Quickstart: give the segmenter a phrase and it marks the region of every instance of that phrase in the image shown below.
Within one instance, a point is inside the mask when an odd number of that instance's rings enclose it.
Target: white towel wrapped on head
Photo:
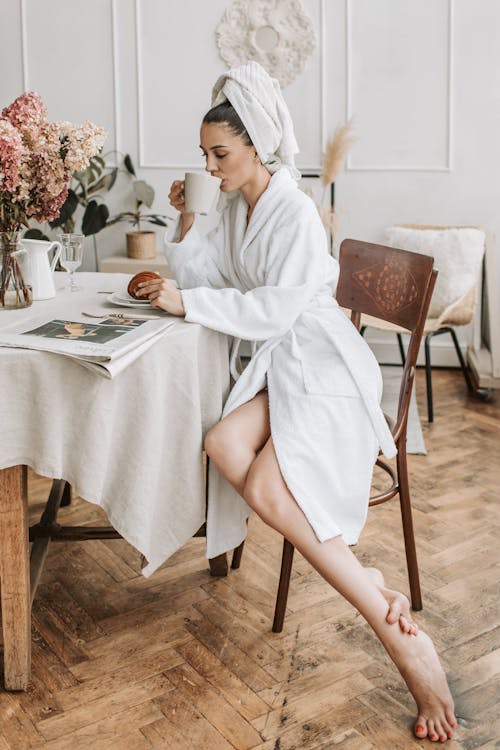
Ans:
[[[216,106],[227,100],[231,103],[244,125],[263,165],[272,173],[283,167],[287,168],[296,180],[300,180],[300,172],[296,169],[294,155],[300,151],[295,138],[292,120],[287,106],[283,98],[278,81],[270,76],[256,61],[251,61],[228,71],[218,78],[212,90],[212,107]]]

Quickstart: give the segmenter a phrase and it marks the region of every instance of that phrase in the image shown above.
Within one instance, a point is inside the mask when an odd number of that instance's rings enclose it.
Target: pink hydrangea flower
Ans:
[[[12,104],[2,110],[1,118],[9,120],[19,131],[36,129],[45,121],[47,114],[46,110],[40,97],[36,92],[29,92],[19,96]]]
[[[23,144],[21,136],[14,126],[7,120],[0,119],[0,191],[12,192],[18,184],[20,179],[19,169],[23,152]]]
[[[3,109],[0,121],[0,231],[16,229],[31,216],[40,222],[53,220],[59,216],[60,210],[68,194],[68,185],[72,171],[82,171],[88,167],[91,158],[99,153],[103,145],[106,134],[102,128],[88,121],[79,126],[66,122],[46,122],[47,113],[41,99],[37,93],[31,92],[20,96],[9,106]]]
[[[90,158],[101,150],[106,136],[104,129],[86,120],[81,126],[71,126],[67,131],[67,139],[65,159],[65,165],[72,171],[81,171],[88,166]]]
[[[47,197],[42,195],[32,203],[28,210],[28,215],[36,217],[37,222],[52,221],[58,217],[62,206],[67,198],[68,192],[68,186],[66,183],[59,195],[47,199]]]

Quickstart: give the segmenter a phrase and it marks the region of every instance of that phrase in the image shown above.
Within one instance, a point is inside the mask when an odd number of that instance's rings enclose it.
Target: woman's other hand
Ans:
[[[171,314],[178,316],[185,316],[185,311],[181,293],[171,280],[163,278],[156,281],[156,279],[139,284],[137,294],[138,298],[143,298],[147,297],[153,307],[161,309]]]

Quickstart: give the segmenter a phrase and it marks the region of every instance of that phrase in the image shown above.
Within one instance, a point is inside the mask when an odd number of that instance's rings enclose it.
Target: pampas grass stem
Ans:
[[[327,189],[336,179],[351,147],[357,139],[354,133],[354,121],[352,117],[349,121],[336,127],[333,135],[328,139],[324,156],[321,180],[323,188],[323,192],[322,201],[325,198]]]

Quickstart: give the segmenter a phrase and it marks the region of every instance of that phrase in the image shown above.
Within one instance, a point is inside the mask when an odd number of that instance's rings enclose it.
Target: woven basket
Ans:
[[[127,244],[127,256],[130,258],[145,260],[150,259],[154,259],[156,256],[156,233],[153,231],[136,231],[132,232],[128,232],[126,236]]]

